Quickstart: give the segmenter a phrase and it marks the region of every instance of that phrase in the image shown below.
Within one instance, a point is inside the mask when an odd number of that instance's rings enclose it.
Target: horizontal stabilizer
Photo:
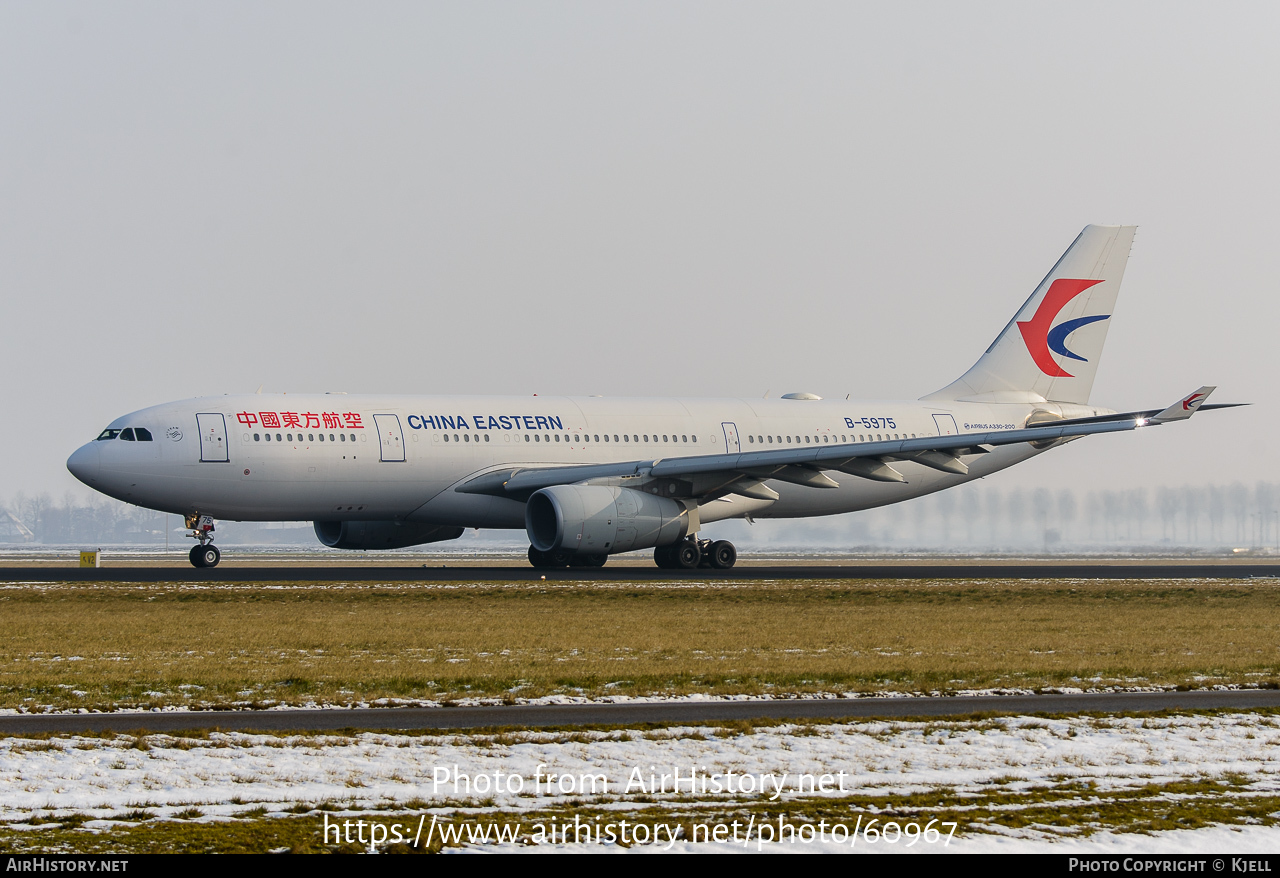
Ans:
[[[1187,419],[1198,410],[1216,388],[1215,386],[1202,386],[1198,390],[1175,403],[1148,420],[1157,423],[1163,423]]]

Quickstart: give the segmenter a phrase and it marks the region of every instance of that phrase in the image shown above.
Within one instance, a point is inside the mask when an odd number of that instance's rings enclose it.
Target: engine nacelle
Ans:
[[[314,530],[319,541],[328,547],[351,550],[370,550],[403,548],[428,543],[456,539],[462,535],[464,528],[412,522],[390,521],[314,521]]]
[[[525,513],[527,534],[535,549],[545,552],[561,550],[579,554],[612,554],[673,544],[690,532],[691,515],[687,507],[679,501],[650,495],[634,489],[608,486],[560,485],[538,490],[527,500]]]

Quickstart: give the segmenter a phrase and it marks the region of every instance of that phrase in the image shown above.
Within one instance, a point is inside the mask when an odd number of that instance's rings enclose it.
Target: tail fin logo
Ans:
[[[1062,322],[1056,326],[1052,326],[1053,321],[1067,304],[1082,292],[1097,284],[1103,280],[1069,279],[1057,279],[1051,285],[1031,320],[1016,323],[1033,360],[1043,373],[1052,377],[1075,377],[1066,371],[1054,360],[1052,353],[1080,361],[1088,361],[1084,358],[1066,348],[1066,339],[1075,330],[1092,323],[1108,319],[1109,315],[1083,317]]]

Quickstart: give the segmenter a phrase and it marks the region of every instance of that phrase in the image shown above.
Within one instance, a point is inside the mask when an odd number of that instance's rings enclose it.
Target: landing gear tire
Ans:
[[[681,569],[694,569],[698,567],[702,557],[701,551],[696,541],[686,541],[676,545],[674,553],[675,566]]]
[[[220,552],[218,548],[210,543],[205,545],[193,547],[189,555],[190,560],[193,566],[199,568],[212,568],[217,566],[220,561]]]
[[[575,555],[570,563],[570,567],[597,568],[602,567],[607,563],[608,556],[603,554],[586,554],[584,555]]]
[[[528,560],[533,567],[539,569],[549,569],[555,566],[551,553],[541,551],[530,545],[528,552]]]
[[[662,569],[673,569],[677,567],[673,557],[673,551],[676,546],[661,546],[654,549],[654,560],[656,565]]]
[[[528,553],[528,559],[533,567],[541,569],[550,569],[563,568],[571,566],[582,566],[575,559],[579,556],[562,549],[544,552],[530,546]],[[602,566],[602,562],[592,566]]]
[[[736,564],[736,549],[731,542],[723,540],[712,543],[709,554],[711,567],[718,569],[730,569]]]

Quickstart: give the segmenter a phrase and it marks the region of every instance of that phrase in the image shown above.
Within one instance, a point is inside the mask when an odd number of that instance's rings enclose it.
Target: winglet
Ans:
[[[1193,413],[1206,401],[1208,397],[1216,388],[1215,386],[1203,386],[1193,393],[1180,400],[1153,417],[1148,419],[1148,423],[1163,423],[1190,418]]]

